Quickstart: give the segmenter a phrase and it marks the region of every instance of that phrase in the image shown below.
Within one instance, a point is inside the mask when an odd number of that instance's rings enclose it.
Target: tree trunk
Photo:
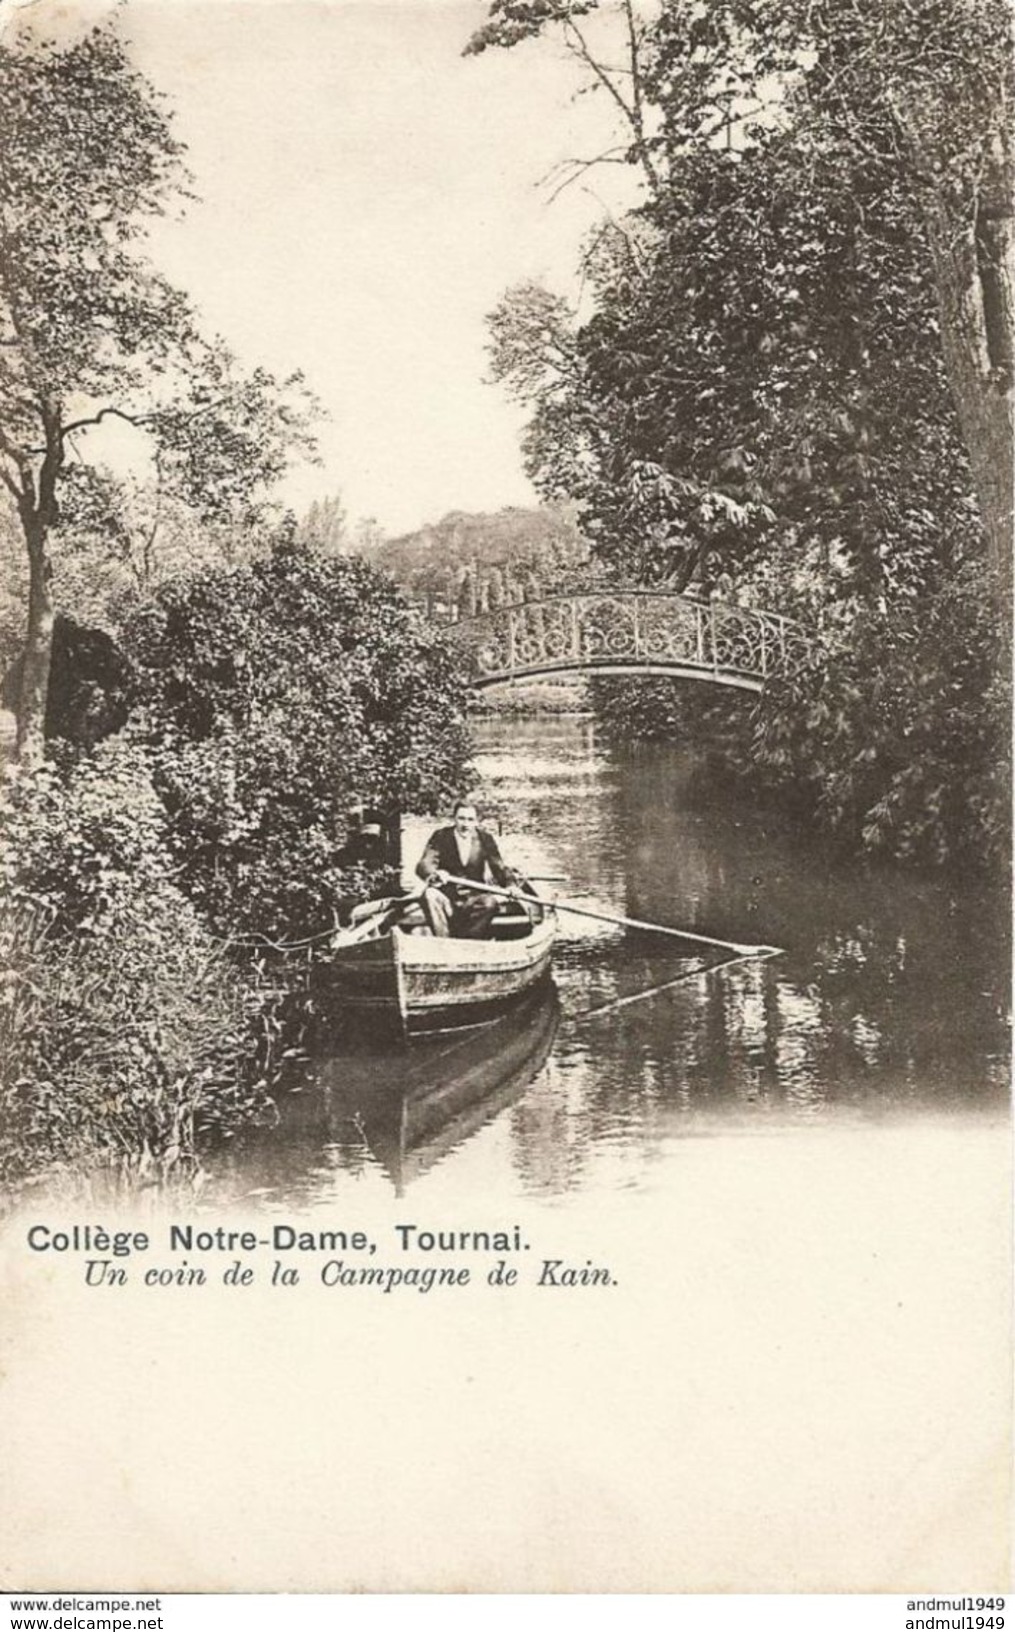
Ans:
[[[978,193],[976,218],[972,223],[959,221],[941,192],[925,194],[925,215],[935,268],[945,364],[970,462],[970,469],[984,528],[1006,648],[1010,643],[1015,445],[1013,430],[1012,336],[1015,323],[1015,226],[1011,198],[1012,167],[1006,138],[1001,137],[992,149]]]
[[[47,553],[45,529],[37,522],[25,526],[29,565],[29,595],[27,635],[22,670],[16,744],[19,763],[28,769],[40,763],[44,755],[46,713],[52,655],[55,612],[51,588],[51,571]]]
[[[49,532],[59,521],[57,485],[64,460],[61,401],[56,396],[45,396],[39,403],[45,435],[45,448],[36,479],[26,458],[19,461],[20,490],[18,505],[29,562],[29,597],[27,637],[24,655],[16,743],[19,763],[31,768],[44,758],[46,717],[54,635],[55,611],[52,593],[52,571],[48,548]]]

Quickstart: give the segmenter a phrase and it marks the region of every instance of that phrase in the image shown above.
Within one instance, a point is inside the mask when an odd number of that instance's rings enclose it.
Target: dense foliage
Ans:
[[[771,682],[759,698],[689,682],[600,680],[592,686],[598,713],[618,744],[640,737],[675,741],[695,748],[718,778],[730,777],[794,810],[803,822],[829,834],[842,846],[925,867],[1004,870],[1008,859],[1010,763],[1009,742],[1010,688],[998,666],[998,633],[991,593],[976,569],[969,566],[934,594],[888,616],[878,612],[830,620],[800,673]]]
[[[181,886],[220,934],[253,933],[278,943],[320,933],[333,923],[335,904],[350,886],[336,859],[354,805],[433,810],[461,787],[466,758],[462,685],[453,657],[437,633],[406,605],[394,586],[359,560],[323,557],[284,538],[263,562],[166,584],[129,625],[124,642],[137,672],[136,729],[149,747],[159,790],[171,817],[170,840]]]
[[[999,637],[994,602],[981,570],[969,565],[934,594],[888,613],[850,620],[839,639],[833,634],[815,647],[809,669],[766,690],[755,726],[750,765],[763,784],[777,790],[790,781],[823,826],[866,849],[925,866],[1004,867],[1008,852],[1010,757],[1008,751],[1010,688],[998,664]]]
[[[56,740],[45,763],[16,777],[4,798],[5,853],[0,888],[0,941],[7,972],[0,996],[0,1173],[13,1182],[40,1170],[101,1171],[130,1179],[189,1175],[202,1135],[223,1135],[270,1108],[265,1087],[279,1055],[280,1003],[295,966],[305,971],[307,947],[328,936],[341,900],[373,880],[339,854],[353,805],[431,809],[460,789],[467,773],[461,677],[444,642],[380,575],[358,560],[324,558],[284,537],[257,564],[171,580],[137,613],[127,627],[131,714],[125,729],[97,745]]]
[[[673,163],[667,188],[629,226],[602,234],[592,263],[597,309],[584,324],[572,324],[563,305],[534,288],[514,291],[491,318],[494,372],[535,408],[525,444],[529,471],[543,492],[579,498],[582,522],[601,557],[638,581],[704,584],[752,569],[792,541],[826,570],[835,563],[851,596],[910,593],[981,545],[963,447],[937,340],[936,304],[923,232],[911,199],[891,168],[871,157],[862,168],[845,171],[841,155],[811,154],[803,164],[797,135],[774,129],[744,152],[707,150]]]
[[[4,813],[6,841],[0,891],[0,953],[5,971],[0,1006],[0,1178],[9,1184],[39,1170],[102,1171],[125,1180],[187,1176],[194,1166],[196,1138],[203,1132],[231,1133],[242,1122],[269,1110],[263,1082],[250,1067],[266,1063],[264,1001],[251,970],[242,979],[175,882],[166,840],[167,819],[142,751],[115,738],[81,760],[50,763],[22,776],[9,792]]]
[[[1015,163],[1011,118],[1015,71],[1009,7],[1001,0],[914,0],[914,4],[862,8],[847,0],[786,0],[776,7],[753,0],[663,0],[649,11],[635,0],[489,0],[487,23],[474,34],[467,51],[514,48],[551,36],[578,64],[586,89],[609,98],[621,139],[598,157],[574,165],[571,180],[597,162],[626,163],[643,186],[645,203],[619,225],[630,249],[623,278],[639,280],[645,272],[639,228],[646,223],[666,231],[688,219],[681,199],[724,160],[727,174],[752,157],[781,153],[785,161],[765,181],[759,200],[762,230],[789,204],[782,226],[793,230],[793,200],[801,207],[802,240],[849,282],[855,243],[900,249],[933,301],[935,320],[927,345],[943,368],[967,454],[999,613],[1006,620],[1010,612],[1013,443],[1013,286]],[[582,380],[550,296],[538,313],[528,306],[514,346],[504,344],[511,314],[494,334],[500,371],[541,405],[543,436],[571,442],[570,454],[600,462],[614,449],[618,493],[644,483],[640,455],[593,418],[584,422],[585,446],[575,439],[574,399],[583,397]],[[707,531],[715,501],[739,527],[753,519],[727,506],[721,482],[709,504],[710,468],[684,468],[679,456],[650,470],[649,506],[631,506],[631,521],[676,531],[690,519]],[[705,245],[697,277],[685,275],[677,249],[674,300],[706,298],[716,258]],[[618,393],[659,356],[652,344],[621,349]],[[806,288],[775,279],[785,327],[805,314]],[[869,210],[870,193],[900,201],[887,234],[881,209]],[[721,322],[741,317],[735,301],[718,305]],[[676,377],[688,359],[677,349],[668,360]],[[751,285],[751,261],[740,259],[735,270]],[[888,306],[909,296],[889,282]],[[837,260],[835,239],[845,223],[850,229]],[[610,313],[600,288],[598,311]],[[519,367],[522,352],[536,361]]]

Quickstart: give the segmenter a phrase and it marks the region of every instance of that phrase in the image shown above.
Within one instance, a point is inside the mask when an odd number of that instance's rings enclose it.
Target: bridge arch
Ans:
[[[778,614],[672,592],[640,589],[615,589],[556,595],[512,605],[459,621],[453,633],[471,649],[476,690],[509,682],[565,674],[650,674],[691,679],[760,693],[773,672],[791,672],[803,660],[809,642],[803,626]]]

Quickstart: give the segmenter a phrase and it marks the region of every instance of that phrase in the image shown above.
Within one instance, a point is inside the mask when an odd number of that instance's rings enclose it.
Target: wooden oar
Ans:
[[[407,904],[416,898],[415,894],[406,896],[381,898],[361,903],[353,908],[350,918],[350,927],[357,927],[385,912]]]
[[[578,915],[628,928],[671,936],[692,943],[720,947],[735,953],[738,957],[769,956],[781,954],[782,949],[766,945],[750,945],[735,943],[673,927],[631,918],[617,914],[609,914],[564,901],[541,902],[541,904]],[[526,901],[524,895],[519,897],[506,890],[451,875],[445,875],[447,882],[464,889],[498,896],[505,899]]]
[[[757,949],[751,948],[747,954],[734,954],[717,962],[687,971],[667,981],[583,1011],[568,1017],[568,1024],[574,1024],[598,1018],[665,992],[678,985],[728,968],[750,956],[768,956],[777,955],[778,949]]]
[[[332,934],[331,948],[336,951],[370,939],[377,931],[380,914],[376,914],[353,926],[339,929]]]
[[[335,932],[337,939],[331,943],[339,948],[353,945],[370,938],[378,927],[377,920],[390,914],[393,916],[405,907],[419,899],[419,892],[399,897],[382,898],[362,904],[353,910],[352,921],[349,927]]]

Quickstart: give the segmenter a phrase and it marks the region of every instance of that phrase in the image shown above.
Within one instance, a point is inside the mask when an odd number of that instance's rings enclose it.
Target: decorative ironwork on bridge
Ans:
[[[775,671],[790,672],[801,662],[808,645],[806,631],[791,619],[714,600],[703,601],[669,591],[620,590],[561,595],[510,605],[458,622],[453,631],[472,648],[475,666],[474,686],[479,689],[510,681],[571,672],[650,673],[701,680],[758,692]]]

